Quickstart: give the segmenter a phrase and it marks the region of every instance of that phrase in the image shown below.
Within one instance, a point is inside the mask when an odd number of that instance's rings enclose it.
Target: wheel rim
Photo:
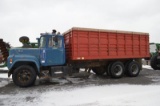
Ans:
[[[114,71],[115,75],[120,76],[122,74],[123,70],[121,66],[122,65],[117,65],[114,67]]]
[[[136,64],[135,64],[131,66],[131,70],[132,74],[137,74],[138,72],[138,68]]]
[[[28,83],[26,82],[30,81],[31,77],[31,72],[29,70],[25,69],[24,69],[20,71],[17,76],[19,81],[19,82],[24,83]]]

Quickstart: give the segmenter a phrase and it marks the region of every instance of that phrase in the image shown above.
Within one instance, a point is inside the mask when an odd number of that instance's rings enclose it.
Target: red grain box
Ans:
[[[149,34],[147,33],[137,32],[125,31],[111,30],[95,29],[85,28],[81,28],[73,27],[73,28],[69,30],[63,34],[65,39],[66,56],[67,60],[99,60],[114,59],[118,59],[141,58],[145,58],[150,56],[149,53]]]

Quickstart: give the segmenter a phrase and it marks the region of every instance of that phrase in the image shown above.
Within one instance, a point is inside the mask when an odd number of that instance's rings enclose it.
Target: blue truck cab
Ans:
[[[8,75],[9,77],[12,73],[12,78],[14,83],[19,86],[24,87],[30,86],[35,82],[37,74],[38,76],[42,76],[42,70],[50,70],[57,67],[63,68],[65,68],[61,66],[64,66],[66,62],[65,55],[65,51],[64,38],[62,35],[53,33],[42,33],[39,40],[39,48],[14,48],[9,51],[9,56],[7,62],[7,66],[9,70]],[[50,72],[48,73],[52,73],[52,74],[54,73]]]
[[[55,35],[47,34],[41,34],[40,40],[40,44],[39,48],[40,52],[40,65],[43,66],[50,66],[61,65],[65,64],[65,53],[64,44],[64,40],[63,36],[57,35],[53,36]]]

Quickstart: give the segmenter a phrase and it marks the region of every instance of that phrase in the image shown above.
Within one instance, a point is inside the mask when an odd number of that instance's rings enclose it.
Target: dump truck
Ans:
[[[114,78],[121,78],[125,74],[131,77],[135,77],[139,75],[140,71],[142,68],[142,64],[141,59],[150,57],[149,50],[149,34],[147,33],[126,31],[112,30],[85,28],[74,27],[62,34],[58,33],[58,35],[54,29],[52,33],[41,33],[39,41],[39,48],[11,48],[9,51],[9,55],[7,61],[7,66],[9,70],[8,72],[8,76],[12,75],[13,82],[18,86],[23,87],[27,87],[33,85],[37,77],[41,78],[42,77],[50,77],[54,78],[59,77],[68,77],[73,76],[78,73],[80,68],[84,68],[85,72],[89,73],[92,70],[95,74],[100,75],[106,74]]]

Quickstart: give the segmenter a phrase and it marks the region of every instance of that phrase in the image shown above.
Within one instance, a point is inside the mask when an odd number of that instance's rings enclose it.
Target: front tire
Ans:
[[[28,87],[34,84],[34,83],[36,79],[36,73],[33,67],[27,65],[23,65],[19,67],[14,70],[12,78],[14,83],[18,86],[23,87]]]

